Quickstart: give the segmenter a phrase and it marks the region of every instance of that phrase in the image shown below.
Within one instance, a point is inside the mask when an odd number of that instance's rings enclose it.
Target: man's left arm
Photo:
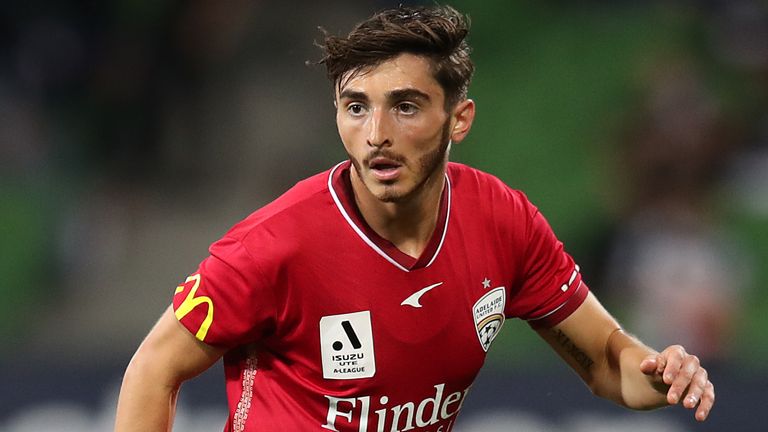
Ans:
[[[612,400],[628,408],[644,410],[682,403],[684,407],[695,410],[695,418],[701,422],[707,418],[715,400],[714,387],[708,378],[707,371],[701,366],[697,357],[688,353],[679,345],[670,346],[660,353],[646,346],[636,339],[623,331],[618,323],[603,307],[591,292],[583,303],[568,317],[552,328],[536,329],[539,334],[580,376],[596,395]]]

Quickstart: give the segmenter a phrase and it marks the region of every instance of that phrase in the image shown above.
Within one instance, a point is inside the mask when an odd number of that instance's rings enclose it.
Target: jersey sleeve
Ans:
[[[200,264],[198,271],[189,276],[186,281],[177,287],[173,299],[173,306],[177,320],[199,340],[212,345],[228,347],[257,341],[269,328],[273,321],[275,307],[273,291],[265,281],[245,246],[236,239],[225,237],[210,246],[210,255]]]
[[[588,293],[588,287],[583,283],[579,267],[570,255],[565,252],[563,245],[556,237],[549,224],[539,210],[524,198],[526,229],[522,237],[524,244],[518,249],[524,253],[519,259],[521,265],[517,282],[510,294],[508,314],[526,320],[533,328],[552,327],[567,317],[582,304]]]

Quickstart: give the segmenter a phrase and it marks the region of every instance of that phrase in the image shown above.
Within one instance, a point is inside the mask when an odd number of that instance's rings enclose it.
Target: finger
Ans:
[[[704,390],[699,406],[695,414],[695,418],[699,421],[703,421],[706,420],[713,406],[715,401],[715,397],[714,386],[710,381],[707,381]]]
[[[668,385],[672,384],[676,378],[682,366],[683,360],[686,355],[686,351],[679,345],[677,346],[673,346],[666,349],[662,352],[662,355],[665,360],[665,364],[659,373],[663,373],[663,382]]]
[[[692,381],[694,375],[700,368],[700,363],[698,357],[691,355],[686,355],[680,367],[677,371],[676,375],[671,383],[667,399],[670,404],[675,404],[679,402],[686,388],[688,388]],[[667,380],[669,365],[664,373],[664,380],[666,383]]]
[[[658,354],[656,358],[657,358],[657,368],[656,373],[657,373],[659,377],[661,377],[667,365],[667,361],[666,357],[665,357],[660,354]]]
[[[658,371],[658,366],[661,361],[661,356],[657,354],[653,354],[655,355],[650,355],[645,358],[640,364],[640,369],[643,374],[648,375],[660,374]]]
[[[701,399],[708,381],[708,374],[706,369],[700,367],[695,373],[688,388],[688,391],[683,402],[683,406],[690,409],[695,408]]]

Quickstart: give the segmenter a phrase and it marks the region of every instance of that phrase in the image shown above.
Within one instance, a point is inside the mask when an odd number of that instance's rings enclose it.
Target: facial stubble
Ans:
[[[443,125],[441,131],[440,144],[437,149],[422,156],[415,162],[419,169],[418,173],[423,175],[411,189],[400,193],[396,192],[394,185],[385,185],[384,193],[376,198],[383,202],[394,203],[405,201],[409,199],[423,189],[428,182],[435,181],[435,176],[442,176],[444,172],[444,165],[447,161],[448,154],[450,146],[450,117]],[[405,162],[403,158],[391,154],[385,150],[374,152],[374,154],[368,158],[379,156],[384,156],[398,161]],[[363,179],[360,161],[348,154],[352,164],[359,178]],[[367,184],[363,181],[363,186],[370,190]]]

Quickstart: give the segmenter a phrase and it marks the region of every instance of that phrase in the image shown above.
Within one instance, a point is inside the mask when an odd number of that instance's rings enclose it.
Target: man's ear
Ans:
[[[475,105],[474,101],[470,99],[459,102],[453,109],[452,114],[450,137],[453,143],[459,143],[466,137],[472,125],[475,115]]]

